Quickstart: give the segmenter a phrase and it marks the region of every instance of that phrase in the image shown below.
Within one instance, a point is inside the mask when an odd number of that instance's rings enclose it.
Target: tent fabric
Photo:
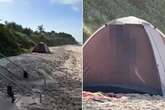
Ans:
[[[120,18],[116,20],[112,20],[112,21],[103,26],[90,37],[85,43],[83,47],[83,76],[84,80],[83,81],[85,90],[95,90],[95,91],[99,90],[110,92],[110,91],[115,92],[124,92],[128,93],[135,92],[143,93],[156,94],[163,95],[163,87],[165,87],[165,83],[163,82],[165,77],[165,71],[163,71],[165,62],[160,61],[160,56],[164,58],[163,52],[165,52],[164,48],[164,38],[163,34],[156,30],[154,26],[146,21],[135,17],[123,17],[125,18]],[[155,44],[152,43],[154,42],[158,44],[156,49]],[[158,53],[162,55],[157,56]],[[160,38],[154,38],[158,36]],[[160,64],[163,67],[159,67]],[[162,48],[158,50],[157,48]]]
[[[165,62],[165,50],[164,50],[165,48],[164,43],[161,36],[160,35],[157,31],[152,29],[152,28],[148,26],[144,26],[144,29],[145,27],[147,33],[148,33],[149,38],[153,47],[154,52],[155,56],[156,59],[155,59],[158,65],[158,68],[161,81],[162,89],[163,93],[165,93],[165,86],[162,85],[165,85],[165,74],[164,76],[165,72],[165,64],[164,66]],[[156,36],[158,37],[153,37]]]
[[[46,44],[42,42],[41,42],[33,48],[32,52],[43,53],[50,53],[50,51],[47,45],[48,44]]]
[[[153,26],[152,24],[144,20],[133,16],[128,16],[130,17],[125,17],[116,19],[109,22],[109,24],[141,24]]]

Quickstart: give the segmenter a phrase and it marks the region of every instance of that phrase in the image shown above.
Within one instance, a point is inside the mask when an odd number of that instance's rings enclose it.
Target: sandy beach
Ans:
[[[151,96],[147,94],[120,94],[108,93],[94,92],[96,93],[84,91],[83,94],[83,109],[86,110],[165,110],[165,98],[164,98],[161,96],[155,96],[157,95]]]
[[[52,53],[50,54],[42,54],[36,53],[28,54],[24,54],[12,57],[9,57],[9,59],[19,65],[26,70],[29,74],[29,79],[27,80],[22,80],[21,78],[22,70],[10,62],[5,59],[1,59],[0,61],[0,65],[5,67],[9,69],[8,70],[12,72],[14,77],[10,78],[17,82],[17,84],[19,84],[14,86],[16,100],[15,107],[19,110],[76,110],[81,109],[81,97],[82,63],[82,53],[81,46],[73,45],[65,45],[67,46],[50,47],[50,49]],[[2,95],[5,95],[5,83],[4,85],[1,83],[0,90]],[[8,77],[10,77],[10,73],[6,72],[5,70],[1,69],[4,74]],[[9,100],[5,102],[10,104],[10,99],[6,97],[5,100]],[[6,83],[4,79],[2,77],[1,81],[2,82]],[[22,87],[23,85],[24,89],[21,90],[18,86]],[[44,79],[46,79],[46,86],[45,84]]]

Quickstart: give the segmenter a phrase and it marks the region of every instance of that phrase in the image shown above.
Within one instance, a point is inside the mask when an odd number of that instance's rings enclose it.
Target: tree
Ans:
[[[12,29],[16,31],[22,32],[24,30],[22,26],[22,25],[17,24],[14,22],[9,22],[5,21],[5,24],[7,28]]]
[[[5,23],[6,26],[8,23],[9,22],[5,20],[4,24]]]
[[[28,35],[32,34],[33,32],[33,30],[29,28],[25,28],[23,32]]]
[[[38,27],[38,31],[41,33],[44,32],[45,29],[44,29],[43,25],[39,25]]]

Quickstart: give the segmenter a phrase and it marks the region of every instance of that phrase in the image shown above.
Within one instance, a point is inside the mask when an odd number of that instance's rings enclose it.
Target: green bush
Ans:
[[[165,4],[165,0],[84,0],[84,23],[91,32],[92,33],[103,24],[112,20],[112,19],[129,16],[135,16],[146,20],[150,22],[161,30],[165,33],[165,7],[164,9]],[[84,32],[85,37],[84,40],[85,40],[90,36],[88,33]]]
[[[69,44],[77,44],[77,42],[72,36],[72,35],[62,32],[63,33],[57,33],[53,31],[51,32],[45,32],[44,30],[37,32],[39,31],[34,31],[29,28],[24,28],[20,25],[17,24],[13,22],[5,22],[5,24],[0,24],[0,53],[1,53],[7,56],[11,56],[20,54],[26,52],[31,49],[34,45],[39,43],[40,42],[44,42],[48,44],[48,46],[53,46]]]

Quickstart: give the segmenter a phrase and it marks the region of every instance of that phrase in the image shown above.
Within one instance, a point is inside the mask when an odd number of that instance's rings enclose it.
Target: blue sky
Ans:
[[[57,32],[65,32],[71,34],[80,42],[82,42],[82,0],[0,0],[0,19],[2,20],[1,22],[5,21],[5,20],[9,21],[13,21],[19,24],[23,25],[23,27],[30,27],[35,30],[37,29],[37,26],[43,24],[44,28],[45,26],[46,31],[50,31],[53,30]]]

